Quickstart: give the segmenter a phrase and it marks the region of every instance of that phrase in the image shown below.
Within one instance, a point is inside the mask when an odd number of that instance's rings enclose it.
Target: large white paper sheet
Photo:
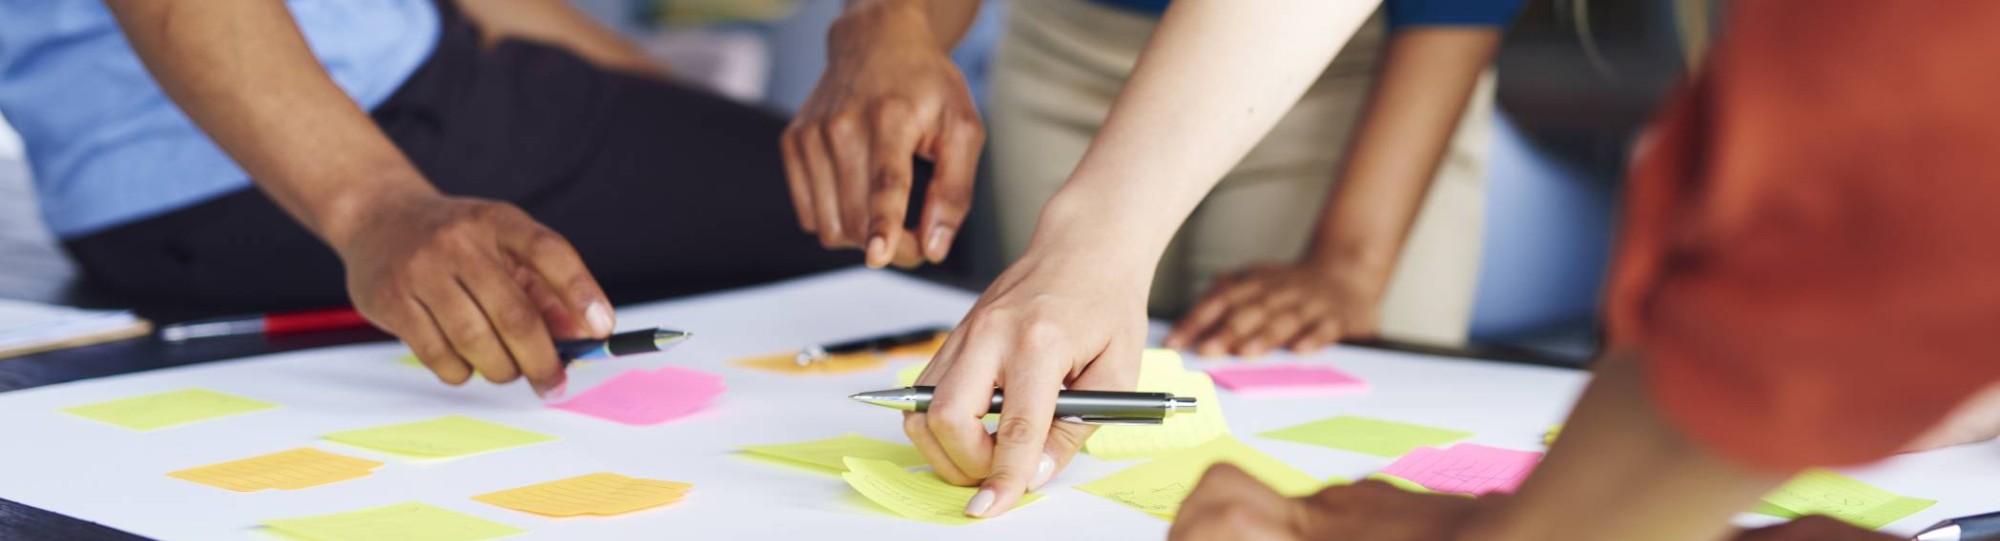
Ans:
[[[522,384],[496,387],[477,380],[459,389],[440,385],[424,370],[395,361],[406,351],[397,344],[367,344],[279,354],[71,383],[0,394],[0,497],[153,537],[172,539],[260,538],[258,520],[339,512],[415,500],[530,530],[520,539],[1159,539],[1166,523],[1070,487],[1131,466],[1084,456],[1046,489],[1048,500],[998,519],[956,528],[906,521],[877,510],[838,479],[734,456],[737,445],[810,440],[853,432],[890,441],[903,441],[896,413],[848,401],[846,394],[891,387],[898,362],[874,372],[800,378],[728,367],[727,360],[819,342],[957,321],[974,295],[879,271],[852,270],[759,288],[622,309],[620,327],[662,326],[693,331],[697,336],[670,354],[623,360],[572,373],[572,394],[629,367],[685,366],[725,375],[729,391],[704,412],[662,426],[632,427],[543,407]],[[1378,417],[1474,431],[1473,443],[1537,450],[1543,432],[1558,420],[1585,380],[1581,372],[1340,347],[1302,360],[1332,363],[1371,382],[1369,394],[1341,397],[1246,398],[1222,393],[1232,430],[1246,442],[1313,475],[1357,478],[1389,464],[1387,459],[1252,436],[1265,431],[1338,414]],[[610,518],[548,519],[473,502],[474,495],[593,472],[692,482],[696,487],[685,500],[667,507]],[[1853,475],[1899,493],[1940,500],[1940,504],[1890,528],[1905,533],[1944,517],[1994,510],[1991,480],[2000,478],[2000,446],[1987,444],[1899,458]],[[448,461],[421,463],[323,442],[323,433],[455,414],[469,416],[560,437],[558,441]],[[235,493],[167,477],[166,472],[298,447],[308,445],[389,463],[370,477],[302,490]],[[278,409],[143,433],[79,419],[56,411],[63,407],[193,386],[274,402]]]

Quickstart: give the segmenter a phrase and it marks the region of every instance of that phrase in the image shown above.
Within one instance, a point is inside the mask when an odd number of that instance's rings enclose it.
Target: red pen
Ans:
[[[350,307],[329,309],[275,313],[257,316],[233,316],[165,325],[160,328],[160,337],[169,342],[179,342],[203,338],[260,334],[268,336],[358,328],[370,325],[364,317]]]

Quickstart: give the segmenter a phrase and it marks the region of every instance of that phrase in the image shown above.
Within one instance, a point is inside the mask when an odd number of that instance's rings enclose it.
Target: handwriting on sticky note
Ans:
[[[873,502],[900,516],[914,520],[947,525],[964,525],[982,520],[965,516],[965,507],[976,492],[976,488],[950,485],[930,472],[911,472],[891,462],[850,457],[844,460],[847,471],[841,476],[850,486]],[[1041,499],[1041,494],[1028,493],[1019,500],[1017,508]]]
[[[837,474],[846,471],[845,457],[885,461],[905,468],[925,465],[926,460],[915,447],[871,438],[852,433],[839,436],[799,443],[743,446],[738,448],[748,456],[779,461],[788,464],[808,466],[829,473]]]
[[[1447,444],[1473,435],[1468,432],[1383,420],[1351,416],[1339,416],[1263,433],[1262,437],[1291,441],[1385,457],[1402,456],[1420,447]]]
[[[761,371],[792,375],[832,375],[866,371],[877,369],[885,365],[885,356],[871,354],[843,355],[832,356],[817,362],[802,364],[797,362],[797,352],[784,352],[733,360],[729,362],[733,366]]]
[[[1276,396],[1285,395],[1327,395],[1356,394],[1366,392],[1368,387],[1364,380],[1329,366],[1286,364],[1258,364],[1254,365],[1239,365],[1207,371],[1217,385],[1239,394]]]
[[[1209,467],[1220,462],[1231,463],[1287,496],[1302,496],[1318,490],[1324,483],[1301,471],[1260,452],[1231,437],[1222,436],[1199,446],[1167,454],[1100,479],[1079,485],[1077,488],[1170,521],[1186,497]]]
[[[1171,350],[1154,349],[1144,352],[1137,390],[1147,392],[1164,392],[1196,398],[1199,407],[1195,413],[1175,415],[1159,425],[1145,426],[1101,426],[1086,443],[1084,450],[1100,459],[1115,460],[1149,457],[1201,445],[1229,433],[1227,422],[1216,394],[1214,383],[1207,374],[1185,371],[1179,354]]]
[[[556,440],[556,437],[461,416],[447,416],[429,420],[333,433],[324,436],[327,440],[413,458],[447,458],[494,451]]]
[[[1829,470],[1813,469],[1799,475],[1764,498],[1759,512],[1790,518],[1813,514],[1824,514],[1864,528],[1879,529],[1930,507],[1937,501],[1903,496]]]
[[[190,388],[67,408],[60,410],[69,414],[134,430],[147,431],[200,421],[248,413],[274,408],[276,404],[204,389]]]
[[[1513,492],[1529,475],[1542,456],[1539,452],[1511,450],[1466,443],[1462,443],[1447,449],[1426,447],[1413,450],[1384,469],[1379,473],[1412,482],[1439,493],[1481,495],[1497,492]]]
[[[665,505],[682,499],[693,486],[687,483],[650,479],[635,478],[609,473],[595,473],[475,496],[473,500],[505,508],[552,517],[566,517],[586,515],[612,516]]]
[[[316,541],[479,541],[524,533],[525,530],[419,502],[407,502],[343,513],[261,521],[268,528],[289,536]]]
[[[681,418],[701,410],[726,390],[721,376],[684,368],[666,367],[651,371],[639,369],[628,370],[570,400],[551,406],[624,424],[639,426],[659,424]]]
[[[171,472],[168,476],[239,492],[251,492],[268,489],[295,490],[368,476],[383,463],[323,451],[311,448],[298,448],[254,457]]]

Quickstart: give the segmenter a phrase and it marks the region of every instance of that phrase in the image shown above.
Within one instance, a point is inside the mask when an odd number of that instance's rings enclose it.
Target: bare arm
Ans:
[[[1393,33],[1366,110],[1346,155],[1345,167],[1322,213],[1314,240],[1305,256],[1295,263],[1263,266],[1219,278],[1166,339],[1168,347],[1193,347],[1204,355],[1234,354],[1255,357],[1277,347],[1309,352],[1348,337],[1370,337],[1378,331],[1380,305],[1406,237],[1469,99],[1500,42],[1501,30],[1488,27],[1421,27]]]
[[[440,380],[458,385],[477,372],[496,384],[525,376],[539,394],[561,394],[564,380],[551,337],[605,336],[614,326],[605,296],[568,242],[509,204],[441,195],[374,123],[332,80],[309,48],[284,3],[259,0],[112,0],[108,1],[135,50],[164,91],[285,210],[334,249],[343,261],[354,306],[377,326],[403,339]]]

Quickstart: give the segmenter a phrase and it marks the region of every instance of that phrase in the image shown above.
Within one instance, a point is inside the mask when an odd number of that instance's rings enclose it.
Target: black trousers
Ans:
[[[773,114],[730,102],[707,92],[593,67],[566,51],[536,43],[512,40],[482,48],[479,30],[446,3],[442,35],[436,52],[389,100],[376,108],[372,118],[443,193],[510,201],[571,241],[615,302],[627,302],[753,284],[860,262],[858,252],[828,252],[799,230],[789,201],[778,142],[786,122]],[[333,252],[256,189],[247,189],[191,207],[66,242],[92,284],[138,300],[222,310],[267,310],[347,304],[342,265]]]

